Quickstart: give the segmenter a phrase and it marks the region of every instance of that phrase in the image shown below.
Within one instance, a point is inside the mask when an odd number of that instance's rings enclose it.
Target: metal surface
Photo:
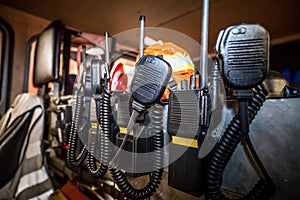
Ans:
[[[253,144],[257,152],[277,187],[274,195],[272,199],[276,200],[287,199],[299,199],[300,193],[298,187],[300,184],[300,129],[300,97],[293,99],[270,99],[266,101],[250,126],[250,133]],[[255,171],[245,153],[243,148],[240,144],[234,153],[225,170],[223,178],[223,189],[232,191],[237,193],[244,194],[248,192],[256,183],[259,177],[256,175]],[[158,190],[150,199],[195,200],[199,200],[204,199],[204,195],[198,198],[170,187],[168,184],[168,174],[166,173]],[[226,109],[226,118],[223,129],[225,129],[230,120],[231,120],[236,109],[232,102],[228,104],[234,107]],[[140,178],[132,180],[135,186],[142,186],[146,182],[142,180],[148,177],[140,177]]]
[[[144,28],[145,20],[145,16],[140,16],[140,35],[139,50],[139,57],[141,58],[143,56],[144,52]]]
[[[280,98],[284,97],[284,91],[285,87],[289,84],[288,82],[282,74],[276,71],[270,70],[266,79],[264,82],[264,86],[266,87],[269,92],[268,97],[271,98]]]
[[[266,101],[250,126],[250,134],[254,147],[277,187],[273,199],[299,199],[300,195],[300,191],[298,188],[300,184],[300,115],[300,98],[296,98],[294,99],[271,99]],[[258,177],[245,152],[242,145],[238,145],[238,146],[227,166],[224,173],[223,180],[223,188],[240,193],[244,194],[255,185],[259,177]],[[228,115],[225,124],[227,124],[232,117],[232,110],[228,110]]]
[[[203,0],[202,3],[202,20],[201,39],[201,48],[200,65],[201,79],[201,83],[200,87],[201,89],[205,87],[207,83],[207,62],[208,44],[208,37],[209,13],[209,0]]]

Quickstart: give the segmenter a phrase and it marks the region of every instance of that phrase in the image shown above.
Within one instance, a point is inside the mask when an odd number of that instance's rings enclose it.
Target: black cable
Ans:
[[[243,136],[244,139],[251,154],[251,155],[255,161],[263,176],[266,181],[272,184],[272,182],[271,178],[267,172],[267,171],[264,166],[262,162],[259,158],[254,148],[249,136],[249,133],[244,133]]]
[[[162,117],[163,108],[161,105],[155,104],[153,108],[152,115],[151,119],[152,119],[153,146],[154,152],[153,151],[154,166],[154,170],[150,174],[150,180],[148,184],[144,187],[140,189],[136,189],[129,183],[124,174],[119,168],[116,164],[112,164],[112,166],[110,170],[112,175],[120,190],[128,197],[134,199],[145,199],[151,196],[155,192],[159,185],[162,178],[163,172],[162,165],[163,167],[163,154],[162,150],[164,145],[164,138],[162,129],[163,124]]]
[[[234,116],[214,150],[209,161],[207,171],[206,189],[205,198],[208,199],[230,199],[223,194],[221,190],[222,180],[222,176],[226,166],[232,154],[240,141],[241,137],[240,130],[241,124],[239,116]],[[241,199],[269,199],[273,194],[275,190],[275,185],[271,182],[272,181],[265,176],[266,180],[260,179],[257,183],[248,194],[244,195]],[[268,93],[266,89],[262,87],[256,87],[254,94],[248,106],[248,110],[249,124],[251,123],[257,113],[260,109],[264,102]],[[249,149],[250,151],[254,150],[251,142],[250,141]],[[255,160],[255,156],[258,157],[256,153],[253,154]],[[265,168],[261,168],[263,174],[264,169]],[[260,165],[260,161],[258,161],[258,165]],[[246,135],[246,140],[248,140]]]
[[[91,151],[88,156],[88,167],[90,172],[94,177],[99,178],[104,176],[108,169],[108,165],[110,157],[111,152],[110,139],[109,141],[110,135],[110,129],[111,125],[110,116],[111,112],[110,101],[111,94],[110,91],[104,90],[102,98],[96,101],[96,112],[98,123],[98,127],[100,122],[103,131],[100,131],[100,148],[101,158],[100,160],[101,162],[99,167],[97,167],[96,162],[97,162],[94,156],[93,155],[95,147],[93,142],[92,144]],[[99,131],[99,126],[96,130]],[[97,135],[98,137],[98,132]]]
[[[238,103],[239,107],[239,117],[241,124],[241,126],[240,124],[242,138],[244,139],[246,146],[250,152],[251,155],[254,160],[255,161],[263,176],[269,183],[273,184],[269,175],[263,164],[259,158],[252,144],[249,134],[249,119],[248,104],[248,100],[242,99],[241,101],[240,99]]]
[[[67,159],[70,164],[74,166],[78,166],[83,163],[88,153],[88,152],[85,146],[82,149],[78,156],[76,156],[76,145],[78,141],[78,135],[77,131],[78,129],[79,119],[81,111],[83,99],[83,96],[82,96],[78,94],[76,96],[74,113],[73,113],[72,117],[72,121],[71,126],[69,140],[68,142],[69,148],[67,152]]]
[[[101,96],[100,95],[99,99],[95,99],[96,107],[96,116],[99,124],[102,126],[103,123],[102,119],[103,120],[101,116],[104,116],[102,115],[103,113],[103,105],[102,107],[103,103],[103,97]]]
[[[87,160],[87,166],[89,170],[89,171],[95,178],[99,178],[103,177],[106,172],[107,172],[108,168],[108,166],[103,164],[99,163],[100,165],[101,166],[97,167],[97,161],[95,157],[94,158],[95,146],[96,148],[95,143],[96,142],[92,142],[90,145],[90,152],[88,153]],[[99,133],[99,127],[100,129],[99,124],[97,124],[96,141],[98,141]],[[103,152],[103,144],[101,143],[100,148],[100,153]],[[100,141],[100,142],[102,142],[102,137]],[[104,133],[100,133],[102,136],[103,134]]]
[[[103,142],[103,146],[102,163],[103,164],[107,166],[108,166],[110,160],[111,152],[111,144],[110,140],[111,134],[111,104],[110,100],[111,96],[111,92],[108,90],[104,90],[103,97],[103,108],[102,113],[103,111],[103,119],[102,123],[103,134],[104,136],[102,141],[100,142]]]
[[[242,138],[245,142],[247,149],[258,167],[258,168],[266,181],[271,184],[273,184],[272,181],[263,164],[256,152],[252,144],[249,134],[249,123],[248,104],[248,100],[244,99],[240,99],[239,101],[238,99],[238,106],[239,112],[240,126],[241,134]]]

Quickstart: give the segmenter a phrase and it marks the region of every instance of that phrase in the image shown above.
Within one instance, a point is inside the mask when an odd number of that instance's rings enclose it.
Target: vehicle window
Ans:
[[[3,71],[2,60],[2,56],[3,48],[5,48],[5,46],[3,44],[3,34],[1,28],[0,31],[0,100],[1,98],[2,81],[2,77],[3,79],[2,75]]]
[[[32,39],[29,40],[27,48],[27,55],[26,60],[29,60],[27,61],[26,61],[27,75],[25,72],[25,76],[24,81],[28,82],[27,83],[23,85],[27,85],[27,87],[24,92],[27,92],[33,94],[37,94],[38,92],[38,88],[34,86],[33,81],[34,60],[35,51],[37,40],[37,36],[33,36]],[[25,77],[27,76],[28,78]]]
[[[2,45],[3,41],[2,43],[3,37],[2,36],[2,32],[0,32],[0,66],[2,66],[1,62],[2,58]],[[1,72],[1,68],[0,70]]]
[[[1,18],[0,19],[0,115],[2,116],[8,108],[10,103],[11,86],[12,66],[13,51],[14,39],[14,33],[12,28],[6,21]]]

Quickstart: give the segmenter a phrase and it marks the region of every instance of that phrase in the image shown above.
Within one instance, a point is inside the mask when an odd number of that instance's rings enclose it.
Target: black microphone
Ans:
[[[259,84],[264,80],[267,74],[269,66],[269,34],[267,30],[258,24],[242,24],[229,27],[225,30],[221,31],[218,37],[216,46],[216,50],[221,61],[221,73],[224,80],[228,85],[235,89],[250,89]]]
[[[253,146],[249,136],[249,122],[248,101],[253,97],[252,88],[262,83],[267,75],[269,67],[269,33],[265,28],[258,24],[241,24],[229,27],[223,31],[220,32],[216,46],[217,55],[220,60],[220,68],[222,77],[227,85],[234,89],[234,96],[238,99],[240,126],[240,131],[242,136],[251,155],[263,176],[264,180],[268,186],[264,192],[267,193],[273,194],[275,186],[263,164],[259,158]]]

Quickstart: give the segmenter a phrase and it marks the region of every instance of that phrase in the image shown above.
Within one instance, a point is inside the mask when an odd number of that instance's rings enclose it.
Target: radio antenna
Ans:
[[[109,53],[108,38],[108,32],[105,32],[105,61],[108,65],[109,63]]]
[[[140,36],[139,51],[139,57],[141,58],[143,56],[144,46],[144,28],[145,20],[145,16],[140,16]]]
[[[105,67],[106,78],[109,78],[109,61],[110,63],[109,58],[109,53],[108,38],[108,32],[106,32],[104,33],[105,37],[105,63],[104,67]]]
[[[200,85],[201,89],[207,86],[207,64],[208,40],[208,33],[209,15],[209,0],[202,0],[202,21],[201,40],[201,47],[200,64],[201,76],[202,76]]]

